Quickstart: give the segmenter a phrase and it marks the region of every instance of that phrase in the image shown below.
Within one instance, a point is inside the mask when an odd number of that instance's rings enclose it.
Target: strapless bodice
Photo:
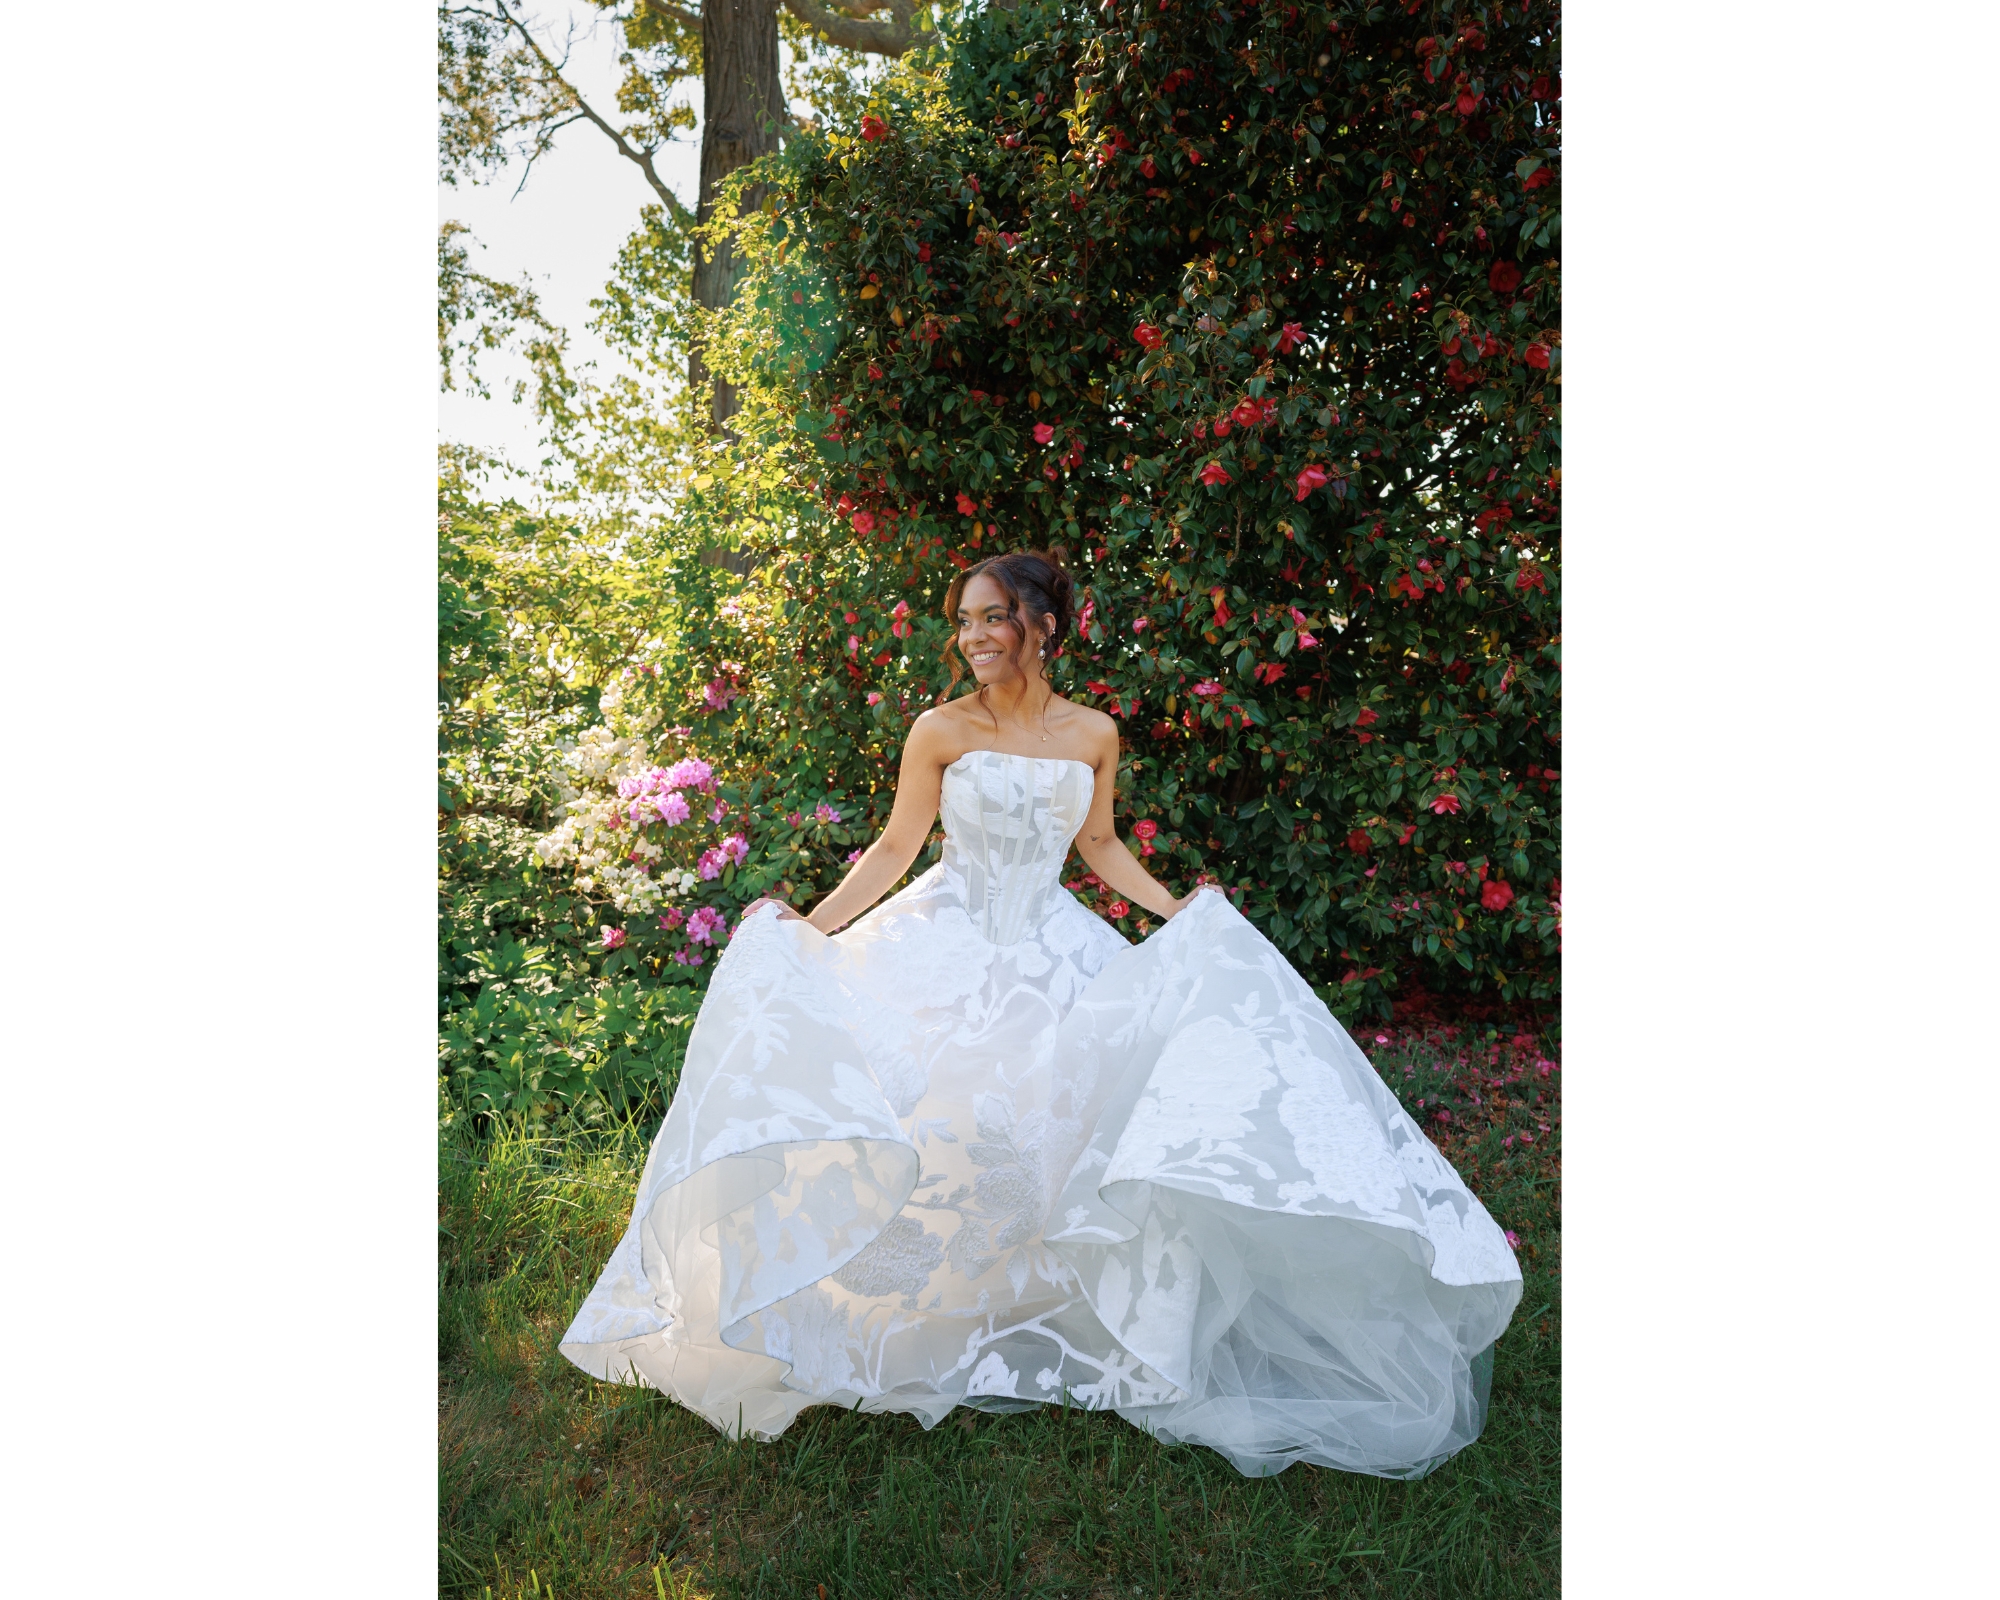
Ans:
[[[1059,889],[1060,874],[1072,841],[1086,818],[1094,788],[1094,773],[1086,763],[1070,759],[1030,757],[989,750],[968,752],[944,770],[940,807],[946,842],[939,866],[977,929],[993,945],[1009,945],[1027,936]]]

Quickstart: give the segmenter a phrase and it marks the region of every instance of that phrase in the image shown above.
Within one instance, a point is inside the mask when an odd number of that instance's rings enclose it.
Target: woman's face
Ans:
[[[998,685],[1036,670],[1039,637],[1031,634],[1024,638],[1022,630],[1008,618],[1008,595],[991,576],[982,573],[969,581],[962,591],[957,615],[959,647],[981,686]]]

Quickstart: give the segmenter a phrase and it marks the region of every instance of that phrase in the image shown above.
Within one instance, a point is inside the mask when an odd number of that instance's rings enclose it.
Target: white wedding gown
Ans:
[[[1494,1344],[1518,1303],[1522,1278],[1502,1233],[1295,970],[1222,896],[1208,894],[1135,946],[1061,888],[1060,870],[1092,797],[1093,771],[1080,762],[978,751],[950,765],[943,779],[944,856],[910,886],[832,938],[766,907],[741,924],[719,961],[691,1038],[682,1081],[646,1162],[629,1228],[560,1346],[587,1373],[655,1386],[725,1430],[769,1440],[817,1402],[912,1413],[932,1427],[958,1404],[1012,1410],[1054,1400],[1114,1410],[1166,1440],[1203,1443],[1255,1476],[1301,1461],[1394,1477],[1418,1476],[1478,1436]]]

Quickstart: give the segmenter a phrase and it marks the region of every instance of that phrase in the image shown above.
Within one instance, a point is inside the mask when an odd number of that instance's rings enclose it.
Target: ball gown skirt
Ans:
[[[1219,895],[1207,895],[1133,946],[1060,886],[1061,867],[1089,806],[1094,774],[1084,763],[979,750],[945,770],[942,859],[905,889],[833,937],[766,907],[743,922],[719,959],[690,1040],[682,1081],[645,1164],[630,1225],[560,1346],[571,1361],[598,1378],[654,1385],[725,1431],[770,1440],[814,1403],[911,1413],[932,1427],[958,1404],[1005,1411],[1059,1400],[1114,1411],[1165,1440],[1204,1443],[1253,1476],[1301,1461],[1390,1477],[1418,1477],[1473,1440],[1484,1422],[1492,1347],[1518,1303],[1522,1277],[1503,1234],[1283,956]]]

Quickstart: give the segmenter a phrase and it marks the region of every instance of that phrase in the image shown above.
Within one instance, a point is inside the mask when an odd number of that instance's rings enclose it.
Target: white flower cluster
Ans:
[[[665,769],[654,764],[643,740],[600,726],[584,731],[567,759],[576,784],[566,788],[557,826],[535,843],[535,853],[545,867],[572,867],[576,889],[587,895],[605,897],[626,916],[650,914],[689,895],[700,881],[696,871],[673,860],[698,842],[690,835],[682,848],[675,829],[695,815],[700,796],[715,789],[713,774],[707,763],[688,757]]]

